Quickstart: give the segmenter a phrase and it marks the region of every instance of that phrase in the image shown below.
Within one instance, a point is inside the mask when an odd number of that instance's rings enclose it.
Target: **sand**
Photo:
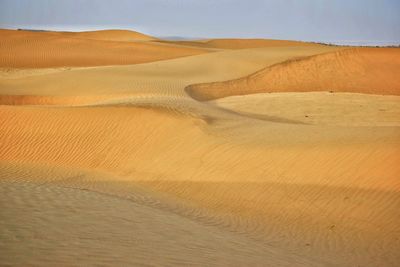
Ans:
[[[400,50],[397,48],[350,48],[335,52],[288,60],[268,67],[253,74],[234,80],[218,83],[202,84],[190,86],[187,90],[190,95],[199,100],[210,100],[233,95],[243,95],[255,93],[278,92],[303,92],[318,91],[345,92],[375,94],[400,95],[400,78]]]
[[[97,66],[104,65],[124,65],[141,63],[192,55],[206,53],[207,50],[191,47],[177,47],[171,44],[162,44],[158,42],[152,42],[135,33],[106,31],[75,33],[34,32],[26,31],[0,30],[0,67],[5,68],[32,68]]]
[[[400,185],[400,109],[398,92],[396,70],[395,50],[379,49],[359,50],[286,41],[260,47],[260,41],[238,48],[243,41],[227,40],[223,47],[208,47],[199,49],[216,49],[199,54],[138,64],[84,67],[21,69],[6,66],[0,72],[0,210],[0,262],[14,266],[28,265],[53,266],[87,265],[282,266],[397,266],[399,261]],[[330,70],[329,76],[348,71],[348,86],[353,85],[352,78],[372,87],[339,87],[345,84],[345,77],[330,80],[337,91],[295,89],[278,93],[252,90],[259,87],[228,87],[246,78],[277,68],[288,77],[302,69],[298,84],[308,81],[308,70],[315,64]],[[360,78],[359,69],[370,71],[379,78],[373,79],[367,75],[369,84]],[[186,52],[190,44],[162,43],[160,49],[167,45]],[[194,87],[202,97],[200,102],[186,93]],[[330,79],[322,72],[316,84],[326,84]],[[340,70],[329,58],[343,58]],[[143,36],[145,44],[161,41]],[[361,58],[360,62],[348,61],[347,56]],[[208,87],[216,88],[211,98]],[[271,84],[282,85],[278,79]],[[378,89],[379,82],[386,86]]]
[[[305,42],[293,41],[288,40],[258,39],[204,39],[206,40],[182,41],[170,41],[158,40],[159,42],[168,43],[173,43],[179,45],[199,47],[217,49],[242,49],[251,48],[274,47],[297,46],[309,46],[316,47],[319,45]]]

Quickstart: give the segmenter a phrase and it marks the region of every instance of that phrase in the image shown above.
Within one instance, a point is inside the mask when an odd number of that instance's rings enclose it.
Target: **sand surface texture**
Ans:
[[[399,266],[400,259],[400,62],[398,49],[347,48],[288,41],[230,39],[171,42],[130,31],[107,31],[72,33],[13,31],[2,30],[0,37],[0,265],[13,266],[355,266]]]

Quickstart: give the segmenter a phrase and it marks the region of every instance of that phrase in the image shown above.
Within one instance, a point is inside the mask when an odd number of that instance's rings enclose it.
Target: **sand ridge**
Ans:
[[[76,38],[81,38],[94,40],[117,41],[123,41],[127,42],[136,41],[150,41],[157,40],[157,38],[141,33],[129,30],[118,30],[112,29],[114,30],[103,30],[93,31],[71,32],[55,32],[57,33],[68,36]]]
[[[329,53],[302,58],[294,59],[268,67],[253,74],[239,79],[224,82],[205,84],[193,85],[187,88],[187,92],[196,99],[203,100],[208,100],[235,95],[242,95],[255,93],[278,92],[296,92],[323,91],[379,94],[400,95],[400,82],[398,78],[400,75],[400,49],[396,48],[351,48]]]
[[[80,68],[39,70],[37,75],[31,71],[20,71],[12,75],[13,71],[5,71],[4,78],[0,79],[0,92],[5,95],[79,95],[149,93],[154,92],[161,94],[187,95],[184,89],[188,85],[197,83],[228,80],[243,77],[265,67],[296,57],[311,55],[338,50],[334,47],[294,47],[259,48],[236,50],[227,50],[168,60],[125,66],[102,66],[86,68]]]

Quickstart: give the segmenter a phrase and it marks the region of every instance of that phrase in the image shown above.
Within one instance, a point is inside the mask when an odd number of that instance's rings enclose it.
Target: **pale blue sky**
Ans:
[[[0,28],[32,28],[62,30],[83,30],[116,28],[131,29],[158,36],[209,37],[221,37],[264,38],[306,40],[330,42],[347,42],[400,43],[400,0],[129,0],[0,0]]]

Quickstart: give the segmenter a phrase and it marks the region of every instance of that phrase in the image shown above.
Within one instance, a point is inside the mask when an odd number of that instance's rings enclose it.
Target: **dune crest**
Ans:
[[[60,32],[61,35],[72,36],[70,37],[89,39],[94,40],[117,41],[123,41],[127,42],[134,41],[150,41],[157,40],[157,38],[138,32],[129,30],[98,30],[96,31],[71,32]]]

